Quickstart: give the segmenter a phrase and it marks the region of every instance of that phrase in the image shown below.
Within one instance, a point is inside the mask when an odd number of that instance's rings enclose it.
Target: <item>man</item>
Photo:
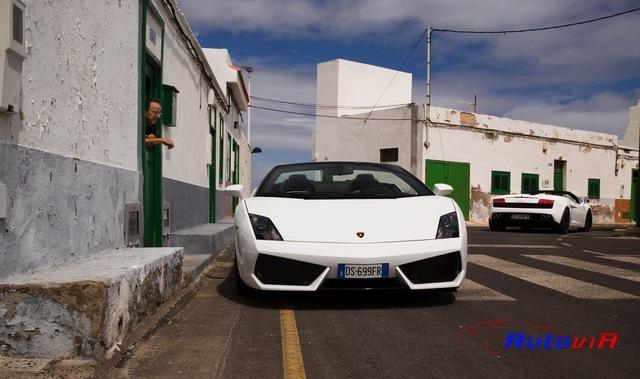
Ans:
[[[147,104],[147,108],[145,114],[146,121],[145,134],[145,147],[151,147],[159,144],[163,144],[171,149],[175,146],[173,140],[170,138],[157,138],[157,124],[161,115],[162,107],[159,100],[155,99],[150,99]]]

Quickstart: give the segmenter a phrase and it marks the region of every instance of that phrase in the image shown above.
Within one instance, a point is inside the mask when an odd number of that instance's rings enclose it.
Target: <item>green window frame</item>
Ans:
[[[501,195],[510,194],[510,172],[502,171],[492,171],[491,176],[491,193],[494,194]]]
[[[525,193],[530,194],[535,193],[539,191],[539,175],[530,173],[522,173],[521,182],[521,193]]]
[[[232,168],[231,164],[232,154],[232,141],[233,141],[232,137],[230,133],[228,133],[227,138],[227,148],[228,146],[227,155],[227,165],[226,180],[230,182],[232,178],[231,177],[231,172]]]
[[[589,178],[588,181],[588,198],[593,199],[599,199],[600,197],[600,179],[593,178]]]

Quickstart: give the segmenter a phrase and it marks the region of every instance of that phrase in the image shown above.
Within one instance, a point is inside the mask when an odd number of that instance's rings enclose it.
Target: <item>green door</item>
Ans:
[[[162,208],[163,204],[162,199],[162,164],[161,149],[162,145],[157,145],[150,147],[144,146],[144,137],[143,140],[143,154],[144,158],[143,171],[143,177],[144,197],[143,201],[144,221],[144,235],[143,242],[145,247],[162,247]],[[148,58],[145,62],[144,69],[144,111],[146,111],[146,105],[148,100],[152,98],[160,99],[161,93],[161,67],[152,60]],[[159,124],[156,129],[157,137],[162,137],[162,129]],[[143,128],[142,133],[144,134],[144,126],[146,123],[146,118],[143,122]]]
[[[554,190],[557,191],[563,191],[564,189],[564,173],[565,161],[556,160],[555,162],[554,160]]]
[[[469,217],[470,179],[470,163],[426,160],[425,169],[425,178],[426,184],[429,188],[433,188],[433,184],[442,183],[451,185],[454,189],[450,197],[455,200],[461,209],[467,221]]]
[[[211,162],[208,167],[209,171],[209,223],[216,223],[216,144],[217,140],[216,131],[216,108],[210,108],[209,117],[209,129],[211,137]]]
[[[632,172],[631,196],[630,217],[631,221],[636,221],[636,210],[638,206],[637,185],[640,174],[640,170],[636,169],[633,169]]]
[[[233,145],[233,151],[234,155],[233,170],[232,183],[235,184],[239,184],[239,146],[234,140]],[[238,199],[237,197],[233,197],[232,202],[232,213],[235,214],[235,210],[238,203]]]

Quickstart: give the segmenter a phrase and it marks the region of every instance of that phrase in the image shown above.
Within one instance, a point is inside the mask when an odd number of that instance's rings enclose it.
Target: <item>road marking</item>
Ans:
[[[568,247],[571,247],[574,246],[568,243],[562,242],[561,244]]]
[[[527,257],[570,267],[589,271],[621,278],[633,281],[640,282],[640,272],[636,272],[620,268],[608,266],[600,264],[578,260],[570,258],[558,256],[540,255],[524,255]]]
[[[299,339],[295,318],[294,311],[290,309],[280,309],[281,340],[282,346],[283,367],[284,379],[304,379],[306,378]]]
[[[551,245],[518,245],[496,244],[468,244],[469,247],[481,247],[504,248],[515,248],[538,249],[555,249],[560,248],[559,246]]]
[[[469,262],[510,275],[522,280],[557,291],[581,299],[628,299],[637,298],[637,296],[579,280],[538,269],[485,255],[473,254],[467,257]]]
[[[459,288],[456,294],[456,301],[478,301],[476,300],[485,301],[514,301],[516,300],[497,291],[491,289],[469,279],[465,279],[463,283]]]
[[[581,250],[582,252],[592,254],[603,256],[606,256],[606,254],[601,253],[589,250]]]
[[[602,258],[607,259],[623,262],[628,263],[637,264],[635,265],[640,265],[640,257],[634,256],[615,256],[610,255],[606,256],[602,256]]]

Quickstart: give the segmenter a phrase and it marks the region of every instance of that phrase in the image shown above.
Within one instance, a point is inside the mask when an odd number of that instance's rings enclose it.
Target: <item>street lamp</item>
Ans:
[[[247,72],[248,82],[248,91],[249,97],[248,101],[250,105],[251,99],[250,101],[251,95],[251,74],[254,70],[252,66],[245,66],[240,67]],[[251,108],[249,107],[247,111],[247,140],[250,145],[250,139],[251,117]]]

